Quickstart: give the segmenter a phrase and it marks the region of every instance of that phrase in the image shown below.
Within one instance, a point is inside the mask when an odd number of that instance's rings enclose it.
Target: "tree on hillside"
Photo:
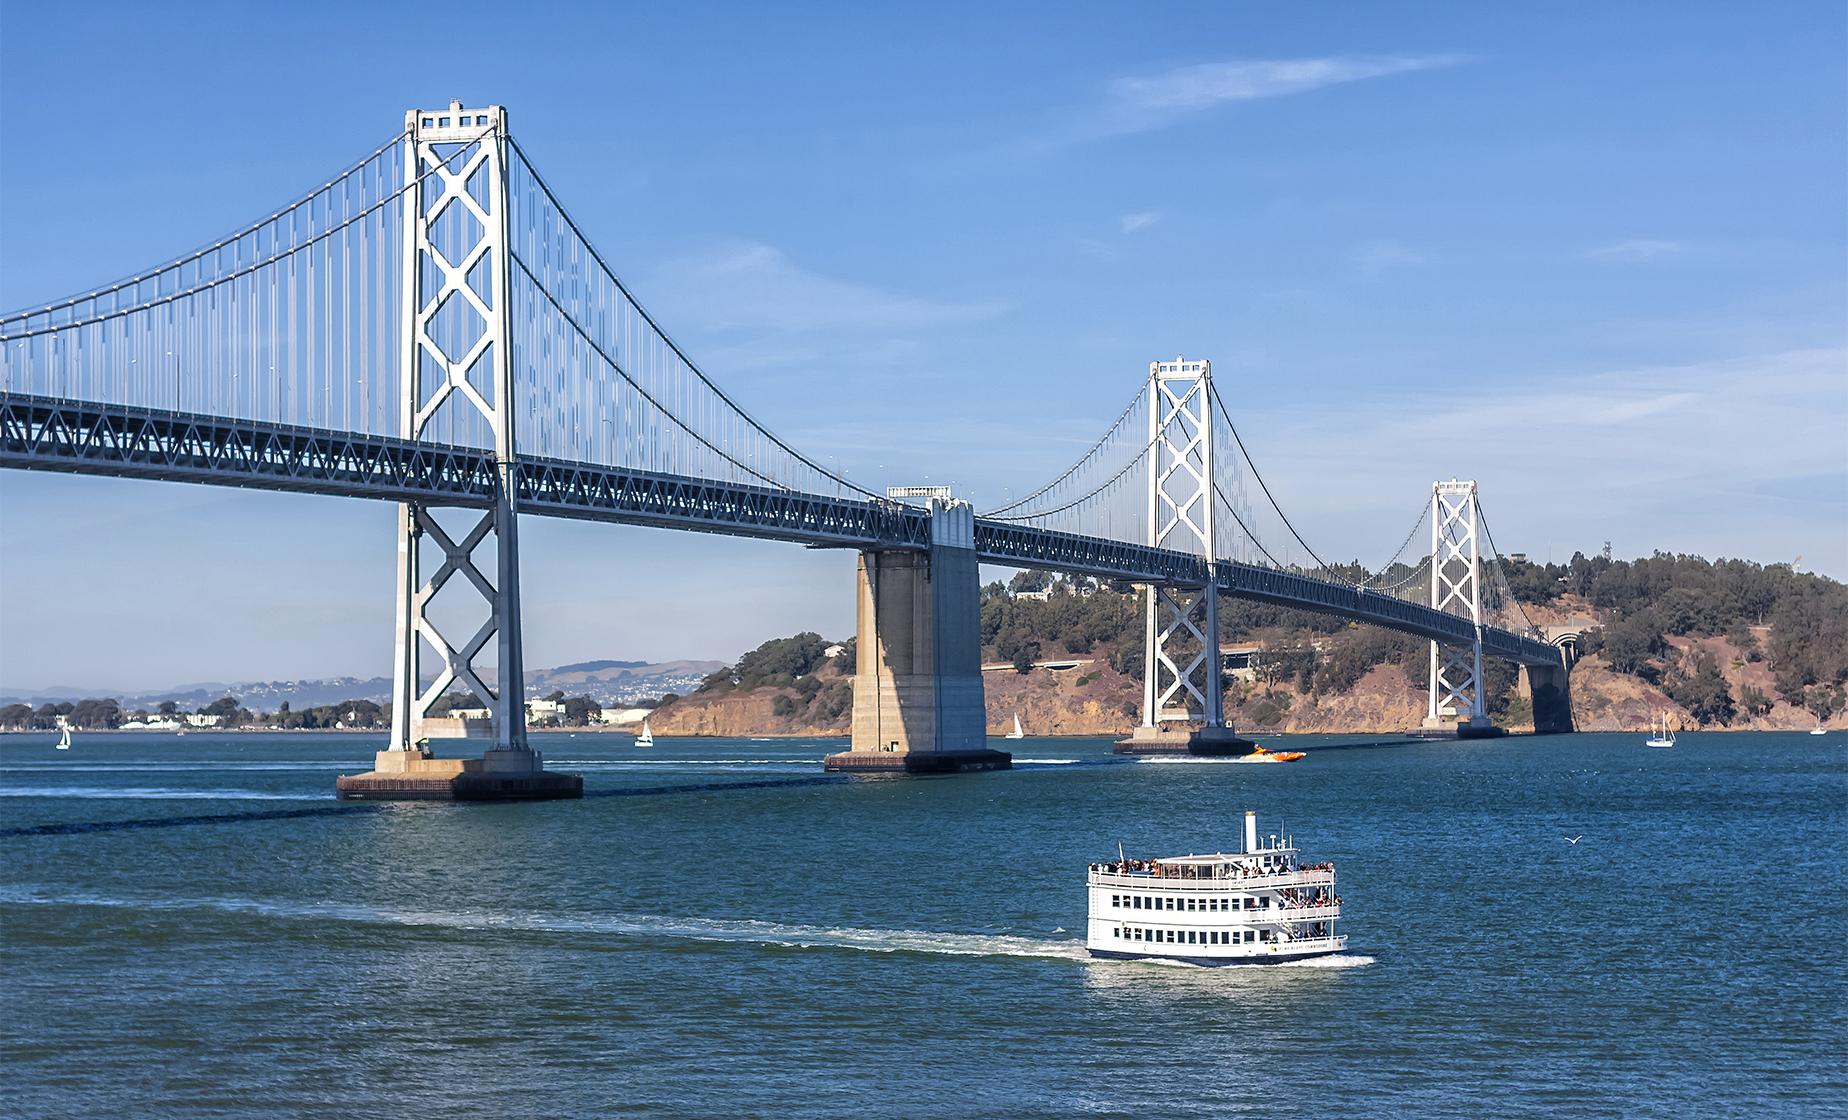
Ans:
[[[826,660],[825,654],[829,644],[815,632],[802,632],[791,637],[770,640],[740,658],[733,672],[739,686],[748,689],[764,685],[789,686],[796,678],[814,673]]]
[[[1663,680],[1662,687],[1669,697],[1686,710],[1702,725],[1731,723],[1735,713],[1735,707],[1728,683],[1724,677],[1713,654],[1704,648],[1697,648],[1689,652]]]
[[[1660,626],[1649,612],[1644,611],[1616,620],[1598,632],[1595,652],[1601,653],[1615,671],[1654,680],[1658,674],[1652,660],[1666,651],[1668,646]]]
[[[1843,688],[1837,684],[1810,688],[1804,696],[1805,707],[1819,719],[1826,721],[1843,709],[1846,698]]]
[[[1016,671],[1020,673],[1030,672],[1041,655],[1041,648],[1038,642],[1029,639],[1020,643],[1016,648],[1011,660]]]

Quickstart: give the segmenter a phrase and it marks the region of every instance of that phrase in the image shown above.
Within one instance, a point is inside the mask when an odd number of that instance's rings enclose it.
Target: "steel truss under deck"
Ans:
[[[0,468],[42,470],[255,488],[488,509],[498,486],[495,456],[482,450],[264,422],[0,393]],[[525,513],[780,540],[820,547],[928,548],[929,514],[900,504],[814,495],[614,467],[522,457],[516,462],[517,507]],[[1198,586],[1207,566],[1196,554],[977,519],[975,549],[983,562],[1044,568],[1132,582]],[[1214,568],[1224,594],[1345,617],[1441,641],[1468,641],[1473,628],[1468,620],[1385,595],[1289,572],[1222,560]],[[1530,665],[1557,666],[1561,651],[1544,642],[1485,625],[1484,654]]]

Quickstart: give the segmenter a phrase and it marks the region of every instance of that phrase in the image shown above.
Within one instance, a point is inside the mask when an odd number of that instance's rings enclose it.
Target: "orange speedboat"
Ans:
[[[1276,763],[1297,761],[1306,757],[1305,752],[1297,751],[1271,751],[1254,742],[1251,753],[1234,760],[1243,763]]]

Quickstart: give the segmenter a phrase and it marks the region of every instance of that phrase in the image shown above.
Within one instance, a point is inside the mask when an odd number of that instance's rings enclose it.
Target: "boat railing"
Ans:
[[[1238,908],[1228,912],[1249,919],[1256,919],[1262,921],[1288,922],[1331,921],[1340,918],[1340,905],[1332,902],[1327,904],[1287,907],[1255,908]]]
[[[1090,872],[1090,880],[1093,885],[1188,890],[1220,891],[1280,887],[1332,885],[1336,879],[1333,868],[1316,868],[1277,873],[1228,877],[1190,878],[1142,873]]]

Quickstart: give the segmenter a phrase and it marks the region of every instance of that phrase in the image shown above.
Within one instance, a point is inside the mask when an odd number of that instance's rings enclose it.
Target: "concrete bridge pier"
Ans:
[[[862,773],[938,773],[1011,768],[1011,754],[987,748],[985,701],[980,665],[979,569],[974,546],[974,511],[967,502],[933,497],[930,502],[932,539],[929,551],[887,550],[861,552],[856,579],[857,651],[851,749],[826,757],[826,770]]]
[[[1550,666],[1522,665],[1518,686],[1521,694],[1529,698],[1533,713],[1535,734],[1563,734],[1575,731],[1570,694],[1570,671],[1563,661],[1560,665]]]

